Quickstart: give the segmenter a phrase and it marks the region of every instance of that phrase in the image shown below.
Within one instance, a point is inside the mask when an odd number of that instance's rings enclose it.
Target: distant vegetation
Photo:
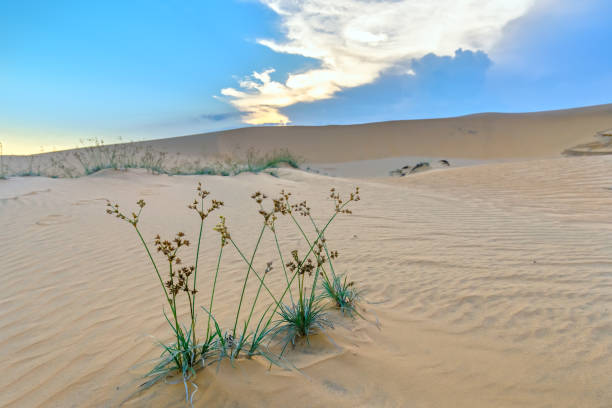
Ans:
[[[421,161],[413,166],[407,165],[397,169],[391,170],[389,173],[390,176],[398,176],[400,177],[419,172],[428,170],[432,168],[430,162],[425,161]],[[438,167],[449,167],[450,165],[449,161],[442,159],[437,162]]]
[[[587,156],[608,155],[612,155],[612,129],[608,129],[596,133],[595,136],[596,140],[595,141],[578,145],[563,151],[562,154],[566,156]]]
[[[4,164],[3,157],[2,144],[0,141],[0,179],[4,179],[6,178]]]
[[[208,164],[202,164],[199,159],[194,161],[184,160],[180,162],[175,166],[167,170],[166,174],[177,175],[219,175],[228,176],[235,175],[246,172],[259,173],[265,170],[282,167],[284,165],[294,168],[300,168],[300,160],[286,149],[278,150],[265,154],[260,154],[252,149],[247,152],[246,157],[239,159],[233,156],[227,156]]]
[[[154,174],[181,175],[219,175],[228,176],[248,172],[256,173],[284,166],[300,168],[300,159],[285,149],[264,153],[260,153],[252,149],[244,155],[230,155],[210,159],[206,161],[199,158],[186,157],[179,154],[172,156],[139,143],[127,143],[106,145],[103,140],[89,139],[86,146],[73,150],[26,156],[2,156],[0,147],[0,177],[11,176],[40,176],[56,178],[72,178],[90,175],[105,169],[119,170],[134,169],[144,169]]]

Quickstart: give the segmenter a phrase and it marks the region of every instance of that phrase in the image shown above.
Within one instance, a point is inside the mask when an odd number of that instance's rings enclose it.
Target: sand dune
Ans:
[[[118,162],[126,164],[131,160],[162,169],[166,172],[187,174],[206,173],[202,168],[219,168],[219,162],[244,163],[250,151],[261,157],[271,153],[287,150],[301,161],[304,168],[314,169],[322,174],[355,177],[372,177],[387,176],[390,170],[424,161],[450,160],[453,167],[496,162],[571,155],[604,155],[610,153],[610,139],[600,136],[612,127],[612,104],[567,110],[513,114],[489,113],[442,119],[396,121],[356,125],[324,126],[251,127],[226,131],[117,145],[106,146],[103,153],[98,149],[84,149],[55,152],[31,156],[3,156],[0,171],[12,175],[43,175],[53,177],[74,177],[88,172],[82,162],[89,162],[89,167],[110,167],[111,156],[125,154]]]
[[[320,126],[254,127],[152,141],[152,145],[157,149],[171,153],[194,154],[232,154],[252,148],[262,151],[285,148],[303,157],[310,163],[333,163],[349,161],[378,159],[403,156],[426,156],[473,159],[495,159],[549,157],[559,156],[564,150],[582,143],[592,142],[596,133],[612,127],[612,104],[566,110],[512,114],[488,113],[443,119],[395,121],[354,125]]]
[[[299,407],[611,407],[612,403],[612,245],[610,156],[560,157],[565,149],[590,143],[595,133],[612,127],[612,104],[575,110],[514,115],[486,114],[458,118],[331,127],[252,128],[150,142],[159,150],[187,155],[236,154],[236,150],[287,148],[345,179],[291,169],[278,169],[277,176],[244,174],[235,177],[150,175],[144,170],[102,171],[88,177],[65,179],[18,177],[0,180],[0,278],[3,282],[0,305],[0,406],[13,407],[164,407],[184,406],[184,386],[161,384],[140,392],[141,377],[159,353],[154,339],[168,340],[168,328],[162,317],[163,298],[133,229],[104,215],[106,198],[128,205],[143,197],[149,203],[140,224],[146,239],[183,230],[191,239],[197,232],[193,213],[186,208],[198,181],[226,204],[221,213],[227,216],[232,234],[247,251],[253,247],[260,218],[250,195],[256,189],[272,195],[285,188],[310,203],[317,220],[329,213],[333,203],[326,197],[332,185],[345,192],[359,184],[363,195],[351,216],[342,216],[327,234],[328,242],[342,254],[337,264],[365,291],[363,302],[368,320],[351,320],[331,312],[336,328],[289,352],[287,358],[299,370],[270,369],[257,359],[200,371],[194,406],[278,407],[290,404]],[[233,315],[245,266],[235,253],[227,255],[217,296],[217,316],[226,326]],[[453,158],[453,166],[407,176],[374,178],[403,163],[408,157]],[[203,294],[207,290],[216,259],[217,239],[206,239],[203,248]],[[284,252],[299,246],[301,236],[280,223]],[[274,257],[273,247],[266,244],[255,260],[261,266]],[[268,282],[273,290],[283,287],[278,275]],[[207,221],[205,234],[212,235],[213,221]]]
[[[185,208],[197,180],[228,204],[224,211],[236,236],[249,248],[257,225],[256,208],[248,196],[256,188],[272,194],[285,187],[309,201],[319,217],[331,203],[323,198],[331,185],[347,191],[358,183],[364,192],[354,215],[341,218],[327,236],[341,254],[341,265],[364,290],[368,316],[379,318],[381,328],[362,320],[348,321],[333,315],[338,327],[329,333],[335,344],[320,336],[311,345],[288,353],[301,373],[271,369],[255,361],[200,372],[194,406],[285,407],[287,400],[300,407],[528,407],[608,407],[612,402],[612,335],[612,246],[610,157],[535,160],[433,171],[399,179],[371,181],[324,177],[295,170],[280,170],[280,179],[264,175],[174,177],[149,175],[139,171],[113,172],[77,179],[18,178],[0,182],[0,254],[4,262],[0,277],[4,283],[0,299],[0,406],[56,406],[183,406],[183,385],[161,385],[134,395],[144,368],[138,364],[158,356],[151,336],[165,340],[169,334],[161,317],[162,299],[147,260],[128,225],[112,221],[103,213],[105,197],[128,203],[143,197],[150,203],[141,225],[148,239],[158,232],[168,235],[180,229],[194,236],[193,215]],[[235,255],[224,265],[219,312],[221,320],[231,317],[238,288],[233,283],[246,271]],[[273,253],[266,249],[256,262],[264,263]],[[292,245],[300,239],[292,231],[285,244]],[[213,256],[204,256],[208,271],[214,264]],[[213,253],[214,244],[208,242],[202,253]]]

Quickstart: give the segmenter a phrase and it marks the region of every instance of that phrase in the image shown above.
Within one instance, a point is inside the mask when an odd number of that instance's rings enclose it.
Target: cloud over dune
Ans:
[[[291,120],[279,110],[297,103],[328,99],[341,90],[371,83],[387,70],[400,69],[407,74],[414,74],[410,68],[410,61],[431,53],[441,56],[453,56],[457,49],[488,51],[500,39],[503,27],[510,21],[525,14],[536,0],[333,0],[259,0],[280,16],[285,38],[283,42],[265,39],[257,40],[260,44],[280,53],[293,54],[320,60],[319,68],[289,74],[285,83],[271,79],[274,69],[257,72],[239,83],[239,89],[227,88],[221,90],[222,95],[229,97],[231,104],[243,113],[243,121],[250,124],[284,124]]]

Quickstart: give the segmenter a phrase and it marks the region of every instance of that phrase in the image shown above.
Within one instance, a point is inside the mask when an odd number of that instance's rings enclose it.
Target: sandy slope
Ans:
[[[546,157],[558,157],[564,150],[579,144],[593,141],[593,137],[597,132],[612,128],[612,104],[556,111],[510,114],[488,113],[443,119],[395,121],[354,125],[322,126],[255,127],[152,141],[152,145],[157,149],[171,153],[192,154],[233,154],[253,148],[263,152],[285,147],[312,163],[334,163],[348,161],[378,159],[403,156],[427,156],[474,159],[489,159]]]
[[[449,159],[454,166],[459,165],[530,158],[559,157],[564,152],[572,154],[608,154],[610,149],[596,138],[597,134],[612,128],[612,104],[565,110],[510,114],[488,113],[451,118],[424,120],[406,120],[355,125],[323,126],[254,127],[135,143],[122,150],[135,149],[127,155],[141,158],[149,148],[157,158],[159,153],[165,154],[162,166],[167,170],[178,169],[185,173],[194,173],[194,169],[231,157],[234,161],[243,159],[250,150],[262,155],[285,148],[304,161],[304,167],[311,167],[325,174],[358,177],[375,177],[388,174],[389,170],[423,160],[427,161]],[[75,157],[74,151],[64,151],[32,156],[4,156],[3,165],[13,175],[28,173],[65,177],[83,173],[83,167]],[[88,162],[96,163],[95,153],[81,151]]]
[[[132,396],[145,367],[136,365],[158,355],[150,335],[165,340],[169,333],[161,317],[162,298],[146,258],[129,226],[104,215],[105,197],[127,204],[142,197],[149,202],[141,226],[148,240],[158,232],[168,236],[181,229],[193,238],[198,219],[185,207],[198,180],[228,205],[223,211],[235,238],[248,250],[252,248],[260,219],[249,196],[256,188],[273,195],[284,187],[310,202],[316,216],[327,214],[331,204],[325,194],[331,185],[347,192],[357,183],[364,191],[353,215],[340,218],[327,237],[340,254],[339,264],[364,290],[369,319],[379,318],[381,330],[370,322],[345,320],[332,314],[337,327],[329,333],[335,344],[321,336],[309,347],[290,352],[288,357],[302,372],[286,372],[252,361],[199,373],[195,406],[278,407],[288,405],[303,407],[607,407],[612,406],[612,224],[609,219],[612,198],[609,156],[536,160],[437,170],[402,178],[372,181],[332,178],[291,170],[280,170],[281,179],[259,174],[234,177],[154,176],[135,171],[103,174],[77,179],[18,178],[0,182],[0,248],[2,289],[0,304],[0,406],[116,406],[127,399],[126,406],[182,406],[182,385],[162,385]],[[217,310],[225,325],[232,314],[245,266],[231,253],[224,264]],[[203,247],[204,267],[213,268],[217,237]],[[286,252],[299,244],[299,235],[282,227]],[[269,235],[264,250],[255,262],[261,266],[273,256]],[[272,288],[280,288],[280,270],[275,271]]]

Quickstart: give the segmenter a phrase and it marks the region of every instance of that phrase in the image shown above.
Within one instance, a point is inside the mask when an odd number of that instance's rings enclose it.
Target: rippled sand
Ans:
[[[0,182],[0,280],[0,406],[19,407],[146,406],[183,406],[183,385],[159,385],[138,394],[139,375],[149,366],[138,365],[159,355],[153,338],[167,339],[169,333],[161,314],[163,298],[132,228],[103,214],[106,197],[128,206],[141,197],[148,201],[141,223],[145,238],[182,230],[193,238],[198,222],[187,208],[197,181],[202,181],[215,198],[224,200],[231,234],[246,250],[252,249],[260,220],[249,194],[258,189],[273,195],[283,188],[308,201],[319,219],[332,208],[326,193],[331,185],[348,192],[355,184],[362,188],[362,200],[355,205],[353,215],[340,218],[327,235],[331,245],[340,251],[339,270],[348,273],[364,291],[368,321],[350,321],[332,313],[336,329],[314,339],[311,346],[290,351],[288,357],[301,371],[286,372],[252,360],[199,372],[194,406],[407,407],[612,407],[612,224],[609,211],[612,207],[612,157],[580,157],[528,161],[436,170],[407,177],[360,180],[332,178],[291,170],[279,170],[280,179],[266,175],[157,177],[136,171],[110,172],[79,179],[18,178]],[[233,253],[225,261],[216,307],[220,320],[230,323],[245,267]],[[203,247],[204,265],[209,272],[215,263],[217,236]],[[287,252],[301,241],[295,231],[281,227]],[[262,265],[273,256],[269,235],[266,248],[255,261]],[[201,274],[202,290],[206,292],[210,274]],[[208,221],[206,234],[212,235],[213,221]],[[279,274],[272,288],[282,287]]]

